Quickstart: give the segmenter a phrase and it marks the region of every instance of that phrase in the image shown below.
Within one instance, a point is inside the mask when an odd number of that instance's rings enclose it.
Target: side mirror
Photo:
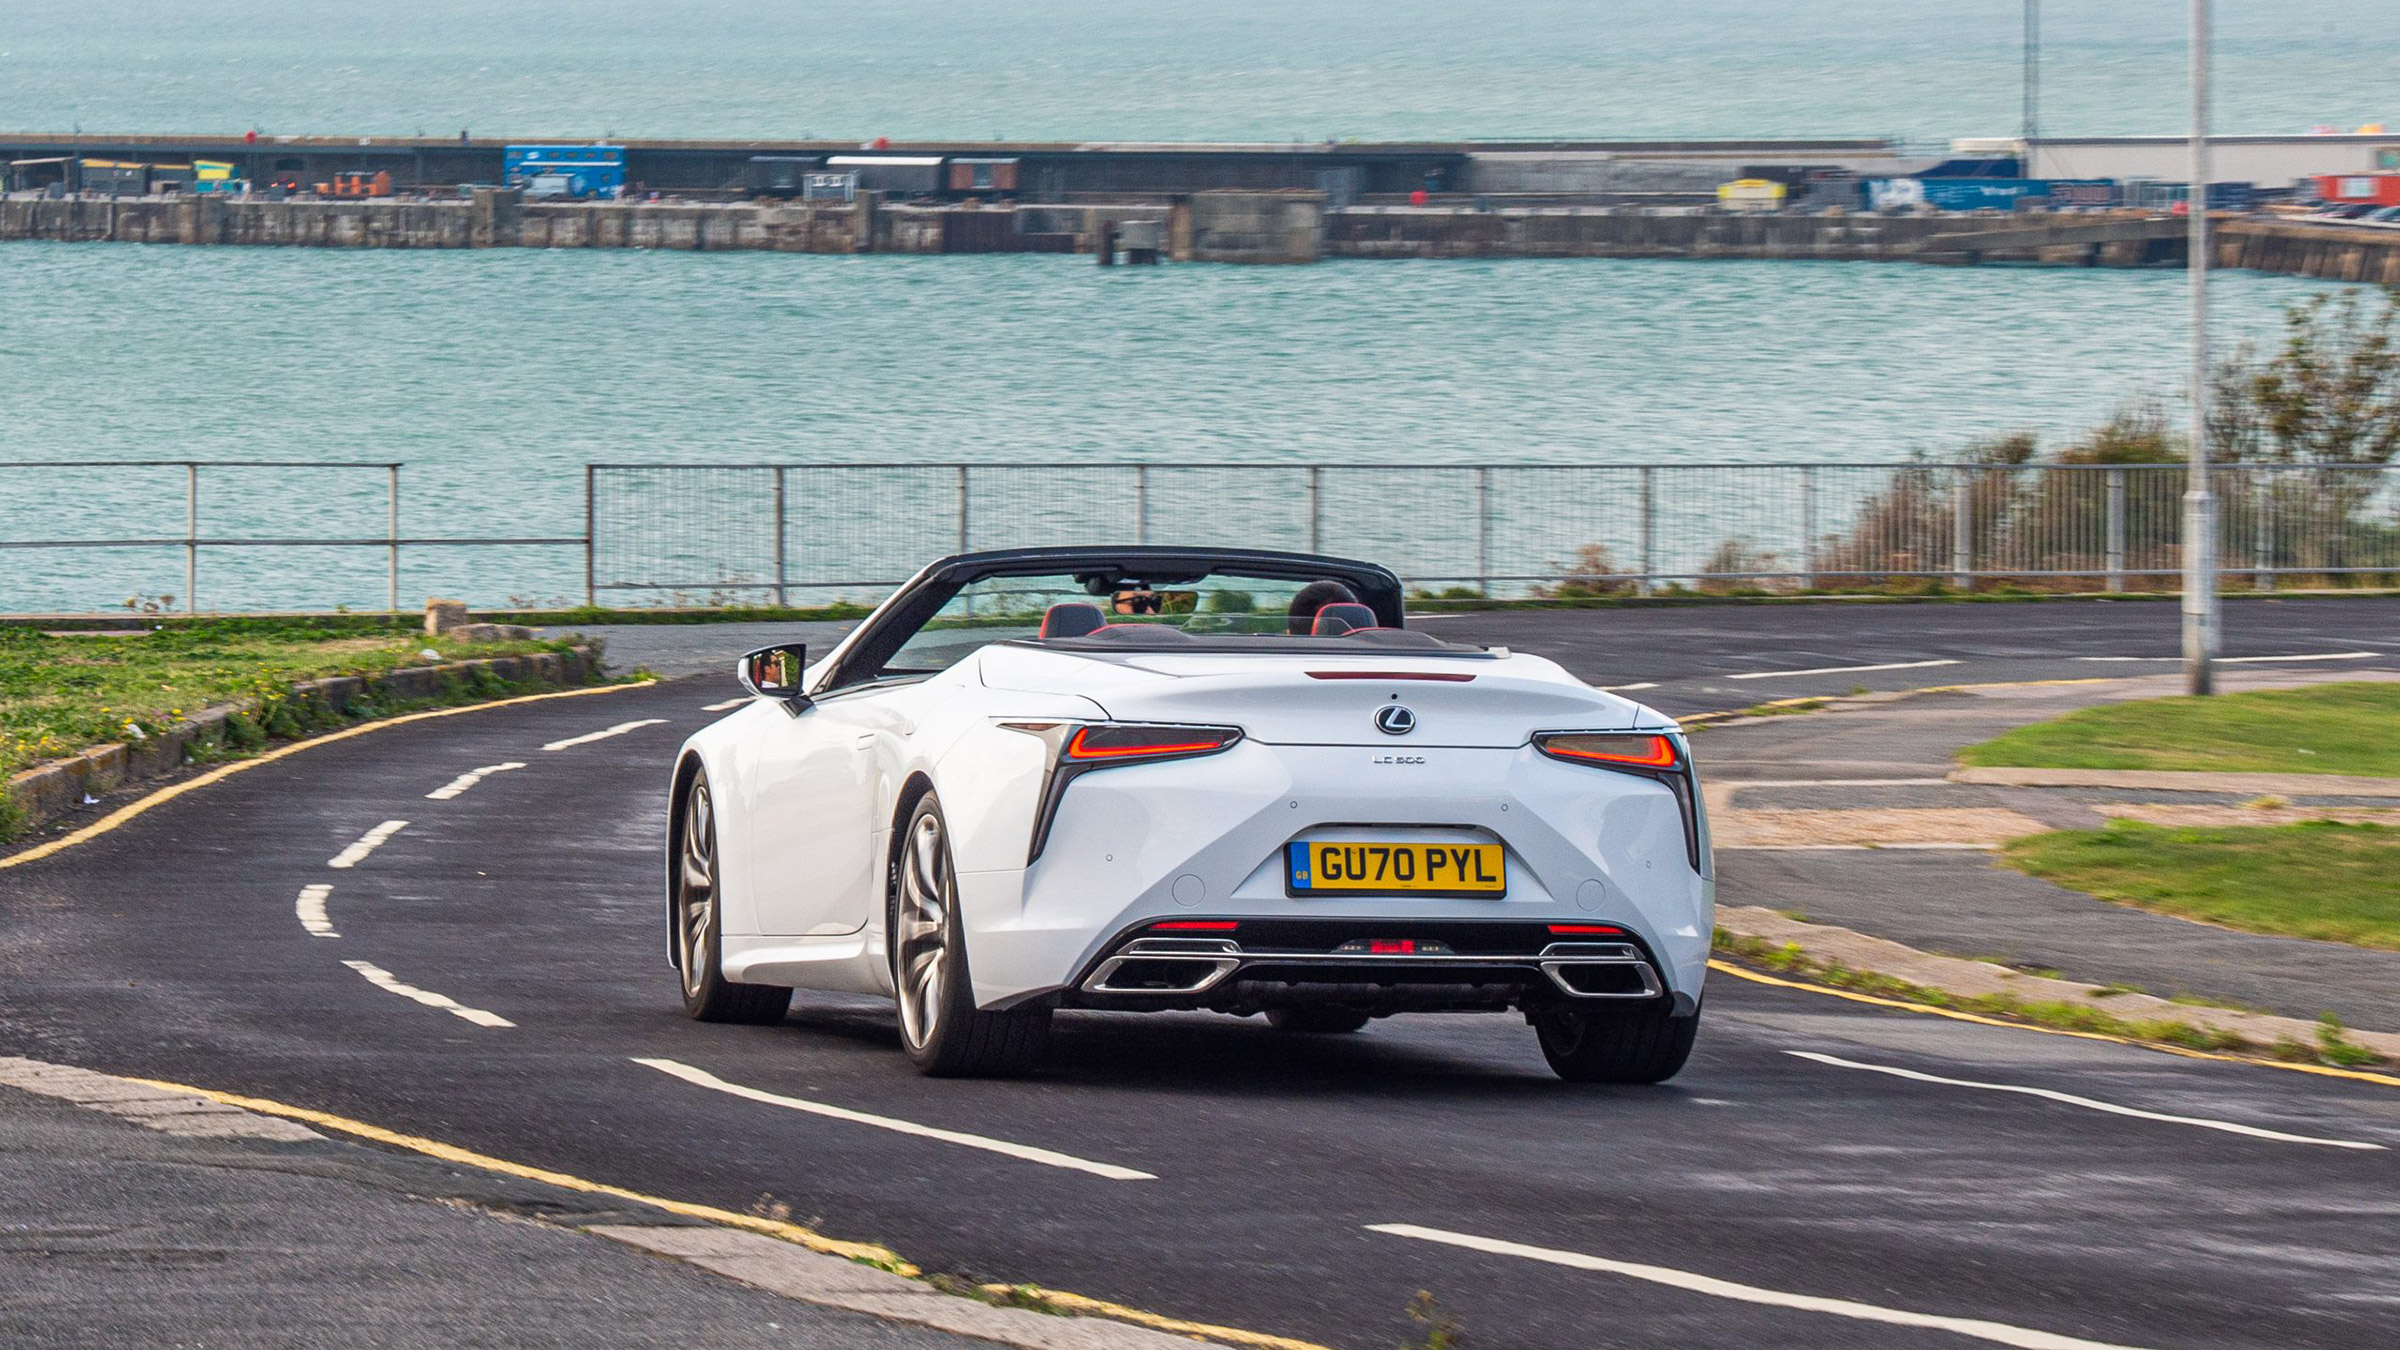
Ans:
[[[753,696],[782,702],[794,713],[810,705],[810,701],[801,684],[807,662],[805,644],[786,644],[753,650],[739,659],[736,670],[737,678],[745,690]]]

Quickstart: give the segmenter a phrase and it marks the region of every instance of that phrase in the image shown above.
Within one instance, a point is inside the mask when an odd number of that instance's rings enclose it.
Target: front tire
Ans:
[[[1046,1048],[1052,1010],[1040,1006],[987,1013],[975,1007],[953,863],[947,843],[946,823],[937,798],[930,792],[919,799],[908,818],[891,890],[887,928],[903,1049],[922,1072],[935,1077],[1012,1077],[1036,1069]]]
[[[1538,1013],[1535,1022],[1544,1056],[1560,1078],[1573,1082],[1628,1084],[1655,1084],[1671,1078],[1683,1068],[1695,1041],[1700,1016],[1670,1017],[1664,1008],[1632,1010],[1561,1007]]]
[[[783,1021],[793,993],[789,987],[735,983],[722,975],[722,910],[719,901],[718,839],[714,821],[713,800],[704,770],[696,770],[684,791],[679,837],[674,840],[676,864],[674,913],[676,962],[687,1016],[703,1022],[773,1025]]]

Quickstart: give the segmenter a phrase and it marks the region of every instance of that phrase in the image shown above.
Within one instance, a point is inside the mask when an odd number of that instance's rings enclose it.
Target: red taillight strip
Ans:
[[[1238,921],[1166,921],[1152,924],[1151,928],[1155,931],[1195,931],[1226,932],[1238,930]]]
[[[1668,769],[1677,767],[1678,759],[1673,742],[1665,736],[1651,736],[1649,752],[1639,755],[1625,755],[1580,750],[1560,745],[1553,740],[1542,745],[1544,752],[1557,757],[1611,764],[1620,764],[1635,767]]]
[[[1562,924],[1550,924],[1547,929],[1555,935],[1624,935],[1625,929],[1611,925]]]
[[[1068,759],[1082,761],[1106,759],[1133,758],[1195,753],[1220,749],[1228,743],[1225,738],[1194,742],[1118,747],[1087,747],[1085,741],[1089,728],[1078,729],[1067,746],[1066,755]]]
[[[1470,682],[1477,677],[1470,673],[1383,671],[1312,671],[1305,672],[1309,678],[1321,680],[1417,681],[1432,682]]]

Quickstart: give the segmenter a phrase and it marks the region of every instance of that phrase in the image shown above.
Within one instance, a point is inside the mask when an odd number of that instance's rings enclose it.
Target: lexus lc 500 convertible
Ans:
[[[780,1021],[795,987],[893,996],[905,1052],[929,1074],[1012,1074],[1038,1063],[1055,1009],[1196,1010],[1262,1015],[1282,1031],[1336,1033],[1404,1012],[1521,1012],[1555,1072],[1573,1081],[1658,1082],[1679,1071],[1694,1041],[1713,920],[1713,875],[1704,809],[1681,731],[1661,713],[1582,684],[1549,660],[1405,628],[1400,582],[1381,566],[1296,553],[1139,547],[1018,550],[948,557],[922,570],[820,660],[794,645],[751,652],[738,669],[753,702],[689,738],[674,763],[667,873],[671,949],[688,1013],[702,1021]]]

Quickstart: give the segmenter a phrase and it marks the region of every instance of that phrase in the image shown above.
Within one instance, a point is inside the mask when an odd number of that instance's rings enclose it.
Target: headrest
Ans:
[[[1069,602],[1052,605],[1046,610],[1039,633],[1039,639],[1073,638],[1086,636],[1106,625],[1107,621],[1103,613],[1096,605],[1078,602]]]
[[[1377,627],[1379,622],[1373,610],[1368,605],[1357,603],[1332,603],[1324,606],[1317,611],[1312,629],[1313,636],[1337,636],[1359,629]]]

